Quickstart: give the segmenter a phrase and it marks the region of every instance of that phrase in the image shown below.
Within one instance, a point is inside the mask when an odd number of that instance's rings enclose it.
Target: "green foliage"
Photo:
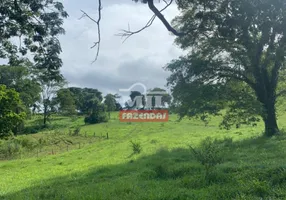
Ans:
[[[56,130],[51,132],[47,131],[20,137],[32,137],[44,145],[42,151],[53,149],[57,154],[48,156],[45,154],[30,152],[32,158],[25,159],[26,148],[21,147],[20,153],[15,153],[15,158],[22,154],[22,159],[12,161],[6,160],[0,162],[0,175],[1,179],[0,186],[0,198],[9,200],[26,199],[84,199],[109,199],[116,200],[125,199],[129,200],[154,199],[212,199],[216,200],[227,199],[285,199],[286,174],[284,161],[286,148],[285,143],[286,135],[281,135],[268,139],[259,135],[263,130],[263,124],[259,123],[255,129],[251,126],[246,125],[235,130],[220,130],[218,126],[221,120],[220,116],[211,119],[207,128],[201,121],[193,119],[183,119],[178,123],[175,115],[170,115],[170,121],[163,126],[159,123],[133,123],[129,125],[115,120],[108,122],[108,133],[113,136],[111,140],[100,139],[100,135],[106,133],[106,124],[84,125],[82,115],[75,121],[68,117],[58,116],[53,117],[50,125]],[[215,144],[220,147],[224,155],[224,162],[215,166],[214,174],[212,172],[206,182],[205,178],[205,168],[190,155],[190,151],[186,146],[191,143],[196,151],[200,150],[200,142],[207,136],[212,137]],[[141,141],[144,149],[140,154],[131,159],[127,156],[132,152],[130,141]],[[82,134],[86,132],[89,137],[71,136],[67,135],[68,130],[73,130],[80,125]],[[88,142],[93,138],[96,143],[79,148],[78,143],[81,138]],[[58,146],[63,147],[65,154],[55,151]],[[281,126],[285,127],[285,113],[281,118]],[[73,150],[70,142],[76,144]],[[8,140],[1,140],[0,149],[2,144]],[[119,116],[115,111],[112,116]],[[69,188],[68,193],[65,188]],[[67,153],[67,144],[69,149]],[[31,123],[30,119],[27,124]]]
[[[35,57],[33,57],[36,64],[37,68],[46,69],[51,74],[57,76],[62,63],[61,59],[59,57],[61,50],[60,44],[57,36],[64,33],[64,29],[62,27],[63,23],[63,19],[69,15],[64,10],[63,5],[61,2],[53,0],[45,1],[47,0],[29,1],[18,1],[2,0],[0,4],[0,21],[2,22],[0,25],[0,37],[1,39],[0,58],[9,58],[9,65],[18,65],[21,60],[20,55],[24,56],[30,53]],[[21,45],[17,46],[10,40],[16,37],[21,39]]]
[[[59,103],[59,112],[63,115],[71,116],[76,114],[76,110],[75,101],[70,90],[66,89],[61,89],[57,91],[57,95],[54,100],[55,100],[58,105]]]
[[[191,149],[197,161],[198,161],[204,166],[205,170],[205,179],[209,181],[212,175],[214,169],[216,165],[221,164],[223,161],[222,150],[220,146],[209,137],[201,141],[199,148],[197,150],[190,146]]]
[[[26,148],[28,150],[32,150],[39,146],[39,145],[44,143],[43,142],[42,140],[41,142],[32,137],[26,136],[20,136],[14,139],[15,143],[16,143],[20,144],[22,148]]]
[[[17,128],[18,126],[22,124],[24,119],[25,119],[25,113],[21,111],[21,101],[19,95],[15,90],[11,89],[7,89],[5,85],[0,85],[0,138],[5,136],[9,136],[11,132]]]
[[[76,130],[73,131],[73,135],[76,136],[78,136],[80,133],[81,129],[82,128],[78,127],[74,129]]]
[[[10,157],[19,153],[22,151],[22,148],[20,144],[14,140],[8,140],[8,141],[0,143],[0,156],[3,160],[3,158],[9,159]]]
[[[162,163],[159,163],[154,166],[154,170],[156,174],[156,178],[158,178],[163,179],[168,177],[169,173],[169,171],[168,166]]]
[[[116,102],[117,104],[116,99],[116,95],[111,94],[107,94],[105,97],[104,103],[106,106],[107,110],[109,113],[109,120],[110,118],[110,113],[111,111],[115,111],[116,109]]]
[[[140,142],[136,142],[130,141],[133,152],[133,154],[140,154],[142,150],[142,147]]]
[[[146,100],[143,94],[140,93],[142,92],[136,91],[131,91],[130,94],[130,100],[125,103],[125,107],[129,109],[138,108],[140,109],[141,108],[145,106],[146,102]],[[136,99],[138,98],[141,100],[137,102]]]
[[[71,87],[67,89],[70,90],[75,102],[76,108],[81,114],[87,114],[91,108],[90,106],[91,106],[90,102],[94,99],[96,98],[97,99],[101,102],[103,100],[102,93],[96,89],[90,88],[83,88]]]
[[[179,31],[186,34],[176,39],[176,43],[183,49],[188,49],[190,53],[171,62],[166,69],[172,73],[168,80],[177,110],[182,116],[215,115],[221,110],[230,108],[226,115],[239,119],[230,122],[226,127],[238,124],[256,123],[258,115],[263,119],[265,126],[265,135],[272,136],[279,133],[276,117],[276,111],[275,106],[277,97],[285,92],[280,83],[283,79],[280,75],[285,69],[286,40],[285,17],[286,4],[282,1],[277,0],[255,1],[242,0],[238,1],[220,0],[209,1],[201,0],[188,1],[180,0],[176,2],[182,14],[174,19],[174,24]],[[248,118],[245,120],[238,120],[244,117]],[[229,89],[228,85],[235,85]]]
[[[162,89],[157,87],[152,89],[147,92],[147,99],[148,97],[149,96],[153,96],[151,103],[152,101],[152,106],[153,110],[155,108],[163,108],[161,107],[165,108],[167,106],[165,105],[170,105],[172,97],[169,95],[165,89]],[[160,97],[161,99],[160,105],[158,101],[157,103],[156,100],[155,96]],[[157,104],[159,105],[155,105]]]
[[[100,102],[99,99],[95,98],[87,102],[87,108],[89,108],[89,115],[85,117],[84,122],[87,124],[95,124],[105,122],[109,121],[108,120],[108,118],[106,114],[106,109],[105,105]]]
[[[14,89],[18,92],[23,103],[27,109],[31,108],[36,102],[40,100],[40,96],[41,88],[39,84],[35,78],[31,68],[27,62],[26,66],[12,66],[0,65],[0,84],[6,85],[7,88]]]
[[[59,80],[48,79],[46,80],[44,79],[40,80],[41,85],[42,89],[42,102],[41,102],[43,106],[43,125],[47,127],[47,123],[51,116],[51,115],[57,111],[56,108],[57,103],[58,105],[57,99],[53,98],[53,96],[57,94],[57,90],[58,92],[65,84],[66,83],[64,79],[62,78]]]

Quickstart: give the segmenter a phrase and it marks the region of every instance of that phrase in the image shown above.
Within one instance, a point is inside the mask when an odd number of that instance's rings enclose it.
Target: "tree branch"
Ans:
[[[185,35],[184,33],[180,33],[175,30],[169,23],[162,14],[155,6],[154,4],[154,0],[147,0],[148,5],[150,9],[161,21],[167,29],[167,30],[171,32],[175,35],[180,37]],[[171,4],[173,0],[171,0],[169,4]]]
[[[161,12],[165,10],[167,8],[172,4],[174,0],[170,0],[168,4],[167,0],[163,0],[166,4],[166,5],[163,9],[159,10],[155,7],[154,2],[154,0],[145,0],[144,3],[147,3],[149,8],[154,14],[144,27],[136,31],[130,31],[130,29],[126,30],[121,30],[124,32],[122,33],[117,34],[117,36],[126,37],[124,41],[133,35],[138,33],[151,26],[156,17],[158,17],[167,29],[167,30],[171,32],[175,35],[180,37],[186,35],[185,33],[181,33],[175,30],[165,18]],[[89,16],[85,11],[81,10],[83,14],[80,18],[81,19],[85,17],[87,17],[97,25],[98,35],[98,39],[91,48],[93,48],[97,47],[97,51],[95,61],[94,59],[93,64],[98,58],[100,49],[101,37],[100,26],[102,5],[102,1],[98,0],[98,19],[96,20]]]
[[[85,12],[82,9],[81,11],[83,14],[81,18],[79,19],[85,18],[83,17],[87,17],[97,25],[98,39],[94,44],[94,45],[90,47],[93,48],[97,47],[96,57],[95,58],[93,62],[92,63],[96,62],[98,58],[100,49],[101,37],[100,25],[101,17],[102,4],[101,0],[98,0],[98,19],[96,20],[94,19]]]
[[[120,30],[123,32],[115,35],[118,36],[125,37],[124,41],[122,42],[124,42],[130,37],[135,34],[139,33],[147,28],[151,26],[154,21],[156,17],[156,14],[154,14],[146,24],[145,26],[140,29],[139,29],[136,31],[131,31],[129,25],[128,26],[128,30]],[[173,0],[172,0],[168,3],[167,1],[163,1],[166,3],[166,6],[158,12],[160,12],[160,13],[164,11],[166,9],[172,4]]]

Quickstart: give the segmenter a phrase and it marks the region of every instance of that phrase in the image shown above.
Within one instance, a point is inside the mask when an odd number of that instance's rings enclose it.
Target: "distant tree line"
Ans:
[[[30,63],[26,62],[27,63],[16,66],[0,65],[0,137],[6,136],[19,133],[24,127],[24,121],[33,115],[37,114],[41,114],[43,117],[42,123],[43,127],[47,126],[50,119],[53,114],[58,114],[66,116],[73,116],[78,115],[85,116],[85,123],[96,123],[107,122],[110,117],[110,112],[122,109],[121,104],[117,101],[120,97],[116,94],[107,94],[104,98],[101,91],[93,88],[65,87],[67,84],[63,77],[57,80],[51,79],[43,79],[43,73]]]

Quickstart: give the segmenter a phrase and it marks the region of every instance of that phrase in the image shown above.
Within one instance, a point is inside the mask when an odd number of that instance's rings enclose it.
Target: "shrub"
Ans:
[[[169,175],[169,173],[168,166],[163,164],[164,163],[160,163],[156,165],[155,164],[154,170],[156,174],[157,179],[158,178],[162,178],[163,179],[168,177]]]
[[[13,139],[10,139],[5,141],[0,144],[0,157],[5,158],[5,159],[10,158],[15,155],[19,153],[20,151],[21,153],[21,146],[17,141]]]
[[[208,179],[211,178],[211,174],[216,165],[220,164],[224,160],[221,158],[223,158],[221,146],[216,143],[218,142],[214,142],[210,137],[208,137],[201,142],[199,147],[197,150],[190,146],[190,150],[191,148],[193,154],[197,161],[201,163],[204,166],[205,170],[205,176],[206,180],[210,180]]]
[[[24,148],[29,149],[27,150],[32,150],[39,146],[39,141],[34,138],[30,136],[20,136],[16,138],[15,137],[15,142],[19,144]]]
[[[84,120],[85,124],[95,124],[99,123],[108,122],[108,118],[105,112],[101,113],[93,113],[86,117],[85,118]]]
[[[81,129],[82,128],[78,127],[73,131],[73,135],[76,136],[78,136],[80,133]]]
[[[99,99],[95,98],[93,99],[92,99],[87,103],[89,108],[89,114],[86,118],[85,116],[84,122],[87,124],[95,124],[99,123],[106,122],[108,121],[108,117],[106,112],[106,108],[104,104],[101,103]]]
[[[129,141],[131,142],[131,144],[133,152],[133,154],[140,154],[142,150],[141,144],[138,142]]]

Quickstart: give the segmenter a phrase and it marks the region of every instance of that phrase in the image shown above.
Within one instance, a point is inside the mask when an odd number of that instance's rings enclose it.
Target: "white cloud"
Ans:
[[[152,13],[145,4],[137,4],[133,3],[129,0],[119,1],[124,3],[120,4],[116,3],[117,1],[108,0],[104,2],[102,13],[101,31],[102,37],[99,60],[91,66],[91,62],[95,56],[96,50],[89,47],[97,40],[97,34],[96,25],[87,18],[79,20],[81,14],[80,9],[84,10],[92,16],[96,18],[97,16],[95,12],[97,8],[95,1],[91,0],[87,1],[83,4],[77,0],[65,1],[65,6],[70,16],[65,22],[66,35],[60,38],[63,50],[62,57],[64,64],[62,72],[72,86],[91,87],[96,88],[105,93],[111,92],[116,93],[122,87],[126,88],[136,82],[141,82],[149,87],[165,86],[168,73],[162,69],[170,60],[181,55],[183,52],[173,45],[174,37],[170,35],[161,22],[157,18],[152,26],[140,33],[131,37],[123,44],[121,38],[115,35],[121,28],[127,28],[129,23],[132,30],[143,27],[152,15]],[[175,5],[169,8],[164,14],[169,21],[176,16],[178,12]]]

